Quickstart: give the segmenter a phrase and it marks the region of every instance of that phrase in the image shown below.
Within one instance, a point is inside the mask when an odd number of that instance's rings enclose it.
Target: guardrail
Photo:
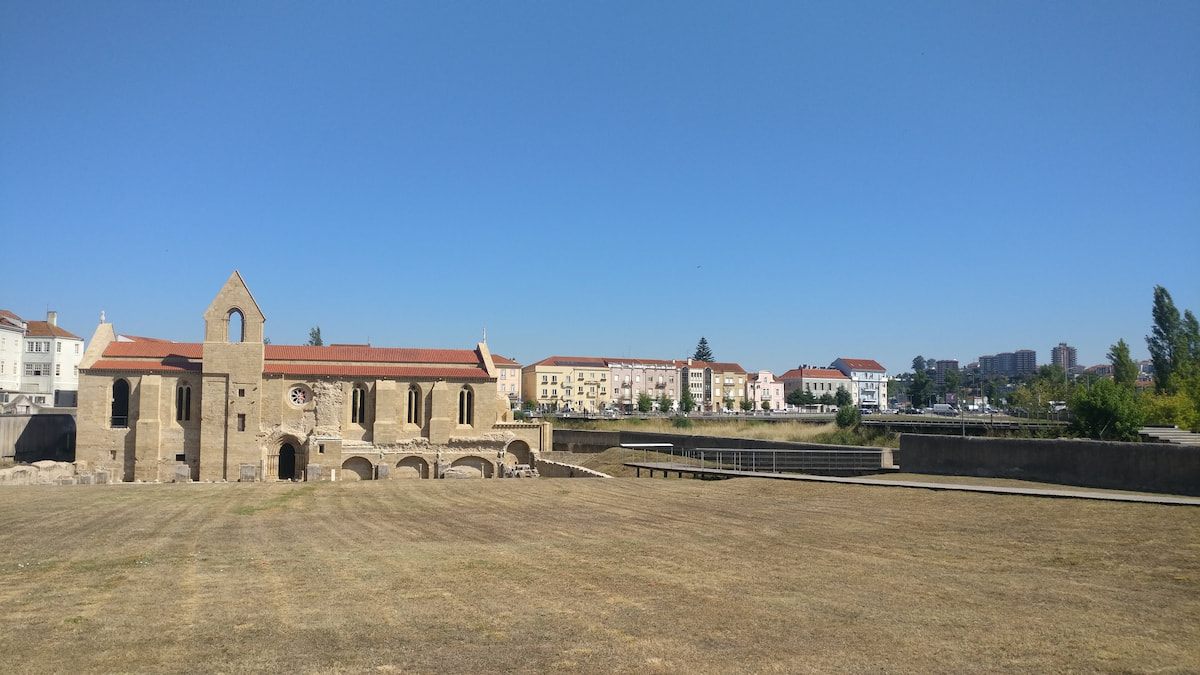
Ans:
[[[876,473],[885,468],[884,457],[885,450],[878,448],[783,449],[707,448],[676,448],[669,444],[622,444],[629,450],[631,461],[659,461],[665,458],[670,462],[702,468],[715,468],[768,473]],[[658,457],[651,457],[651,453],[656,453]]]

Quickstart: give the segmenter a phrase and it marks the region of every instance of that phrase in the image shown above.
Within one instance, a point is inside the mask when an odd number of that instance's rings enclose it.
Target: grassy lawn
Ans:
[[[498,672],[1200,672],[1200,509],[746,479],[710,481],[617,478],[230,485],[137,485],[6,488],[0,491],[0,650],[4,672]]]

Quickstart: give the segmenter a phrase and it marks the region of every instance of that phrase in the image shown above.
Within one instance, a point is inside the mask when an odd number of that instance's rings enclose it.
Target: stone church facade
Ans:
[[[76,458],[126,481],[170,481],[182,476],[203,481],[474,477],[499,477],[518,464],[533,464],[542,449],[551,449],[550,425],[512,422],[508,398],[497,390],[497,368],[485,342],[472,349],[405,349],[362,346],[291,346],[263,344],[265,318],[239,273],[235,270],[204,314],[205,338],[202,344],[118,336],[111,323],[100,322],[80,364]]]

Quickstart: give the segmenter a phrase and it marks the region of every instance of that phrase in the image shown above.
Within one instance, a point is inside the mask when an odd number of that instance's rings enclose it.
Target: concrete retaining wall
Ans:
[[[552,450],[579,453],[595,453],[602,452],[611,447],[616,447],[621,444],[622,432],[592,431],[553,429]]]
[[[28,463],[44,460],[71,462],[75,460],[75,445],[76,427],[74,415],[66,414],[8,415],[0,416],[0,459],[6,459]]]
[[[754,439],[696,435],[655,433],[631,431],[608,432],[555,429],[553,433],[553,450],[558,451],[567,451],[579,453],[601,452],[609,448],[627,444],[671,443],[676,450],[703,448],[783,450],[841,450],[852,451],[865,449],[859,447],[816,444],[812,443],[784,442]],[[870,448],[878,453],[880,448]]]
[[[591,469],[574,465],[553,461],[538,459],[536,462],[536,467],[540,476],[544,477],[563,478],[610,478],[611,476]]]
[[[912,473],[1010,478],[1078,486],[1186,495],[1200,495],[1200,449],[1167,444],[1106,442],[1077,440],[954,437],[902,434],[897,460],[903,472]]]

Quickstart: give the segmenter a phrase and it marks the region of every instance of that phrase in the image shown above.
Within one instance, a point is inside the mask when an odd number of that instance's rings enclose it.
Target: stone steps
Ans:
[[[1153,441],[1177,444],[1192,447],[1200,447],[1200,434],[1195,433],[1173,427],[1146,427],[1139,430],[1139,434],[1145,438]]]

